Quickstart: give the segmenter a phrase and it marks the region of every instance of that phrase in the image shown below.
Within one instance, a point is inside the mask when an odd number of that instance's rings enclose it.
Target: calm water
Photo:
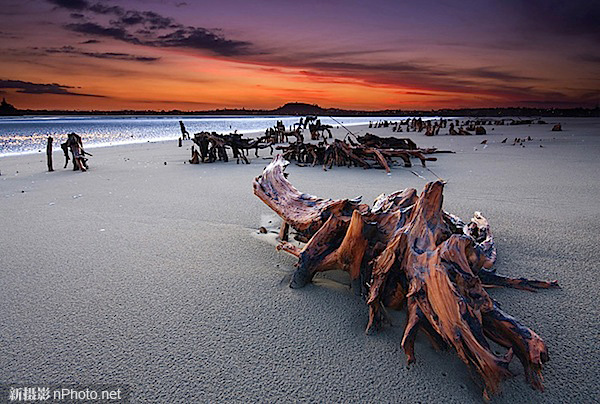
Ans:
[[[277,120],[282,120],[287,127],[298,121],[299,117],[254,116],[229,116],[225,117],[211,116],[56,116],[29,117],[0,117],[0,156],[23,153],[32,153],[44,150],[49,135],[53,136],[56,148],[60,148],[60,143],[65,142],[67,133],[74,132],[82,136],[85,147],[95,147],[131,143],[175,139],[181,136],[179,120],[183,121],[191,134],[202,131],[226,133],[236,130],[240,133],[263,131],[275,125]],[[347,126],[357,125],[379,120],[392,118],[370,117],[336,117],[335,119]],[[339,125],[329,117],[319,117],[323,124]]]

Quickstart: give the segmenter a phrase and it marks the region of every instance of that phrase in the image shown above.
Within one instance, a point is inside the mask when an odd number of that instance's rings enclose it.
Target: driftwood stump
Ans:
[[[47,147],[46,151],[47,157],[47,161],[48,171],[50,172],[54,171],[53,166],[53,158],[52,153],[53,143],[53,139],[50,135],[47,140]]]
[[[75,133],[69,133],[66,142],[61,144],[61,148],[63,151],[65,158],[65,163],[64,168],[66,168],[70,159],[69,156],[69,150],[71,153],[73,165],[73,171],[79,171],[77,170],[85,171],[89,168],[87,164],[87,160],[86,155],[92,156],[91,154],[86,152],[83,147],[82,140],[81,136]]]
[[[534,389],[543,390],[541,370],[548,357],[546,345],[536,333],[500,309],[483,287],[502,286],[528,290],[540,288],[559,288],[558,283],[505,277],[490,270],[496,259],[494,239],[487,220],[478,211],[468,224],[442,209],[444,183],[438,181],[428,183],[420,195],[413,188],[378,197],[372,207],[350,199],[335,200],[320,198],[300,192],[287,181],[283,171],[288,163],[278,155],[253,182],[254,193],[281,217],[283,221],[297,232],[296,238],[306,242],[302,249],[283,241],[277,248],[298,257],[297,267],[289,287],[298,288],[310,282],[317,272],[336,269],[348,272],[357,293],[363,296],[369,308],[367,334],[375,331],[387,323],[386,308],[397,309],[406,308],[408,315],[402,345],[409,364],[415,362],[414,342],[418,331],[424,331],[436,348],[454,348],[460,359],[479,375],[484,385],[483,395],[486,399],[499,391],[500,382],[511,375],[508,365],[515,353],[523,365],[526,380]],[[508,349],[505,355],[498,355],[491,351],[488,339]]]

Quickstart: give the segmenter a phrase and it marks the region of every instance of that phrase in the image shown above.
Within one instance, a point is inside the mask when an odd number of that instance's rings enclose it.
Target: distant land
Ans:
[[[336,108],[323,108],[315,104],[291,102],[272,110],[250,109],[220,109],[199,111],[163,110],[159,111],[151,110],[119,110],[107,111],[91,110],[87,111],[73,110],[44,110],[18,109],[4,100],[0,105],[0,116],[54,115],[226,115],[230,116],[239,115],[251,115],[302,116],[310,115],[323,116],[459,116],[486,117],[501,117],[505,116],[516,117],[600,117],[600,108],[533,108],[521,107],[499,108],[472,108],[425,110],[403,110],[399,109],[393,110],[351,110]]]

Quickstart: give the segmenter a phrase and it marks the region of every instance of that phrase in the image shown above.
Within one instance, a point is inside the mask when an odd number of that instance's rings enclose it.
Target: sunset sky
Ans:
[[[315,1],[251,0],[194,1],[190,0],[137,0],[117,1],[99,0],[0,0],[0,95],[19,108],[46,109],[163,109],[202,110],[218,108],[275,108],[291,100],[331,107],[362,109],[416,109],[519,106],[540,107],[595,107],[600,99],[600,1],[511,0],[422,1],[381,0],[361,1],[323,0]]]

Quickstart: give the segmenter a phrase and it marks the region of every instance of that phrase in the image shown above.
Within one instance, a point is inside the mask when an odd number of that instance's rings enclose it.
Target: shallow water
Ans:
[[[288,127],[299,121],[299,117],[263,116],[31,116],[29,117],[0,117],[0,156],[13,154],[34,153],[45,149],[48,135],[53,137],[55,148],[59,148],[60,144],[65,141],[68,133],[74,132],[82,136],[85,147],[95,147],[131,143],[176,139],[181,136],[179,121],[183,121],[190,134],[205,131],[221,133],[228,133],[236,130],[240,133],[263,131],[275,125],[279,119]],[[337,117],[334,119],[344,125],[351,126],[385,119],[389,120],[395,118],[365,117]],[[337,126],[340,125],[330,117],[319,117],[322,123]]]

